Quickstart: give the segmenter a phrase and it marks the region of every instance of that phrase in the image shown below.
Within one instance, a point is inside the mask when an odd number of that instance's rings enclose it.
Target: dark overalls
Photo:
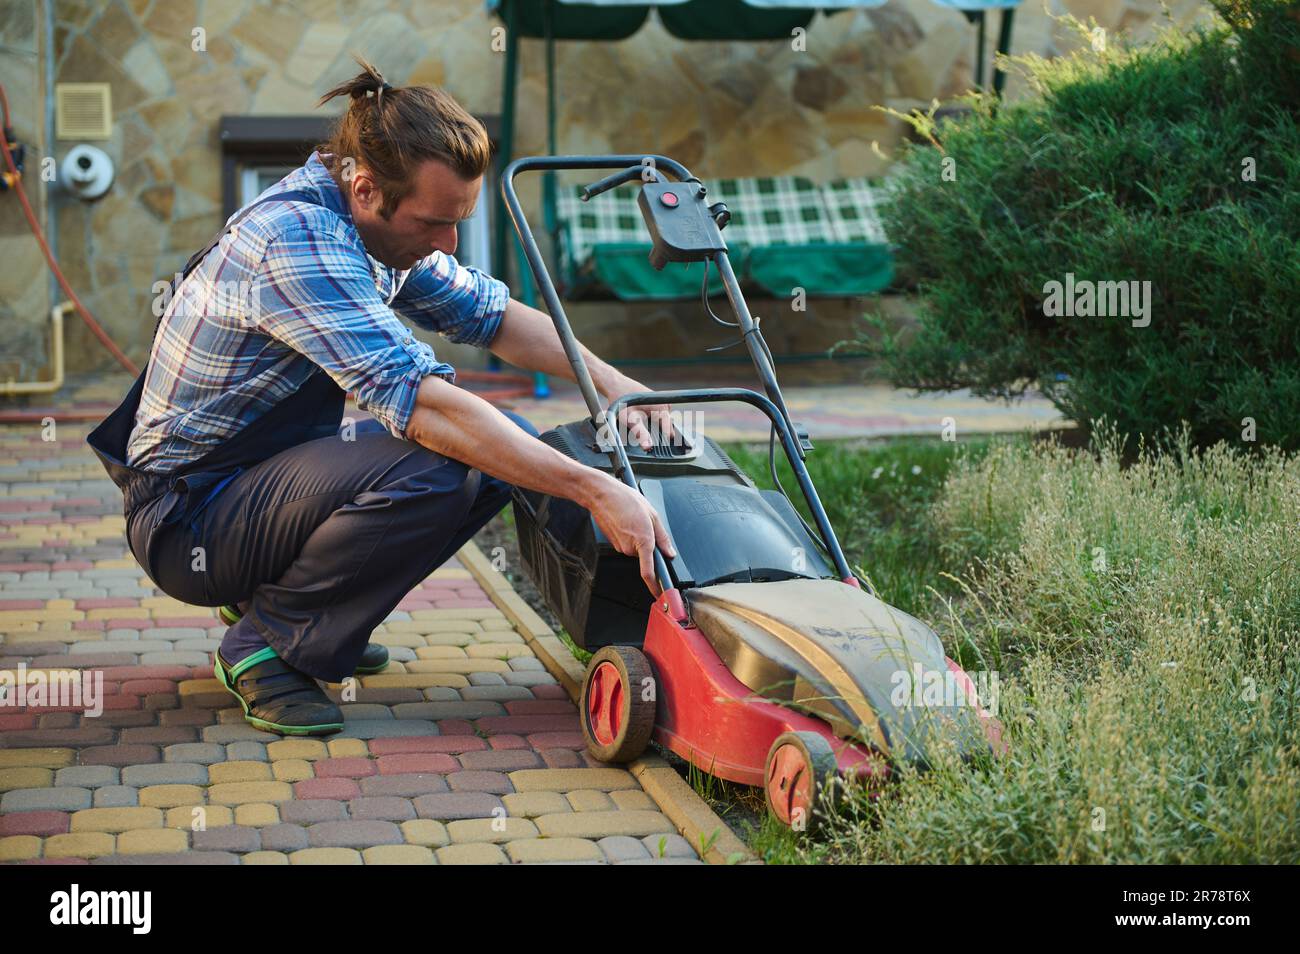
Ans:
[[[126,449],[146,379],[143,371],[119,407],[86,438],[123,495],[128,546],[137,561],[162,592],[186,603],[207,606],[247,603],[245,618],[286,663],[314,677],[336,682],[353,673],[372,632],[415,585],[446,561],[509,501],[510,485],[410,441],[393,437],[374,419],[341,429],[345,393],[318,367],[289,398],[198,459],[165,474],[127,466]],[[188,276],[218,242],[224,231],[188,262],[181,276]],[[266,200],[314,201],[303,193],[285,192]],[[538,433],[525,419],[506,414],[533,437]]]

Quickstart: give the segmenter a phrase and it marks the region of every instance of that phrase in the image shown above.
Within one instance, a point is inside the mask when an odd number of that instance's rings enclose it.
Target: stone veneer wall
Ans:
[[[47,153],[60,158],[73,143],[45,141],[44,31],[47,14],[52,14],[56,81],[107,81],[113,86],[113,139],[102,145],[116,161],[117,178],[106,197],[89,205],[44,189],[33,174],[25,186],[44,217],[55,216],[58,255],[74,288],[133,360],[144,361],[153,320],[149,312],[152,282],[173,272],[221,223],[217,118],[224,114],[309,114],[320,91],[354,72],[349,51],[368,55],[394,84],[442,84],[475,113],[499,111],[502,57],[491,48],[493,20],[479,0],[5,0],[0,18],[0,80],[8,87],[17,133],[29,146],[29,170]],[[892,0],[886,7],[814,19],[803,53],[783,41],[755,44],[678,41],[652,22],[632,39],[615,44],[566,43],[558,45],[559,133],[562,152],[657,150],[681,160],[704,176],[798,173],[822,181],[835,176],[877,174],[888,167],[871,143],[889,155],[902,137],[901,124],[870,107],[880,102],[903,110],[965,90],[971,74],[976,34],[961,15],[925,0]],[[15,203],[0,195],[0,374],[29,379],[45,372],[45,329],[50,300],[43,265]],[[589,343],[613,356],[681,356],[698,352],[696,305],[624,306],[614,303],[575,307],[574,324]],[[779,350],[813,350],[845,337],[862,301],[820,303],[771,338]],[[1048,0],[1053,11],[1095,17],[1101,26],[1142,39],[1160,20],[1160,0]],[[543,44],[523,43],[518,155],[545,151]],[[1061,52],[1079,40],[1051,19],[1041,0],[1030,0],[1018,14],[1012,52]],[[112,361],[74,315],[66,325],[69,371],[106,366]],[[1169,0],[1176,23],[1185,24],[1208,15],[1204,0]],[[475,365],[480,359],[434,337],[441,355]],[[206,30],[206,52],[191,50],[193,28]],[[525,202],[536,208],[535,182],[523,185]],[[1007,94],[1023,94],[1013,79]]]

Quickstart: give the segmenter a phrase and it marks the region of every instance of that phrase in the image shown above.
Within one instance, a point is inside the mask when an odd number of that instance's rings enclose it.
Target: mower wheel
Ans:
[[[829,785],[834,799],[840,790],[836,757],[828,741],[820,734],[806,731],[784,732],[773,742],[767,757],[765,771],[765,795],[769,810],[783,824],[797,831],[812,833],[817,827],[817,811],[822,808],[822,794]]]
[[[589,660],[581,694],[582,730],[588,749],[593,756],[603,761],[620,763],[632,761],[643,752],[649,741],[654,728],[656,705],[654,692],[646,699],[645,687],[653,684],[653,674],[648,659],[640,650],[630,646],[610,645],[599,649]]]

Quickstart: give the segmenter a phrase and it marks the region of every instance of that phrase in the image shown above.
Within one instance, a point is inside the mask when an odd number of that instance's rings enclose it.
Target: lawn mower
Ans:
[[[784,825],[811,830],[823,791],[832,799],[847,778],[871,785],[884,780],[901,759],[927,767],[938,745],[954,746],[963,758],[1000,746],[998,723],[976,698],[974,682],[944,652],[937,635],[919,620],[885,603],[849,567],[805,466],[812,441],[791,419],[775,377],[774,360],[746,303],[721,233],[732,215],[723,202],[708,202],[705,184],[670,157],[627,154],[520,158],[507,167],[502,184],[506,205],[589,411],[588,417],[542,433],[545,443],[583,464],[603,470],[640,491],[657,511],[673,543],[674,558],[656,549],[653,565],[663,594],[654,598],[641,578],[637,560],[614,549],[586,510],[566,498],[516,488],[512,500],[523,568],[577,645],[591,652],[579,702],[583,736],[593,757],[618,764],[639,757],[652,739],[713,777],[764,788],[769,809]],[[518,200],[513,180],[524,171],[617,170],[583,189],[584,202],[631,182],[651,239],[650,264],[704,262],[703,300],[714,320],[734,328],[748,350],[763,390],[710,388],[626,394],[603,407],[560,299]],[[689,405],[744,401],[770,419],[769,462],[774,489],[760,489],[712,439],[682,427],[660,433],[648,451],[619,433],[622,409],[647,404]],[[774,448],[778,439],[804,498],[813,525],[791,504],[776,474]],[[736,321],[726,323],[708,308],[709,266],[715,266]]]

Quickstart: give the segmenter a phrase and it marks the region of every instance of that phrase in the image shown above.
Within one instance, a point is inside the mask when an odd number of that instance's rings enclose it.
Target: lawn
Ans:
[[[768,823],[748,836],[770,861],[940,863],[1294,863],[1300,860],[1300,739],[1297,622],[1300,617],[1300,539],[1300,459],[1273,450],[1249,454],[1220,445],[1202,453],[1177,444],[1162,454],[1132,448],[1126,456],[1114,437],[1102,437],[1088,454],[1040,443],[1004,442],[972,446],[953,456],[940,446],[900,442],[884,448],[824,451],[822,496],[842,527],[853,559],[872,573],[885,598],[928,619],[968,668],[998,671],[1009,755],[968,764],[943,759],[924,776],[905,770],[881,799],[854,791],[817,840],[777,832]]]

